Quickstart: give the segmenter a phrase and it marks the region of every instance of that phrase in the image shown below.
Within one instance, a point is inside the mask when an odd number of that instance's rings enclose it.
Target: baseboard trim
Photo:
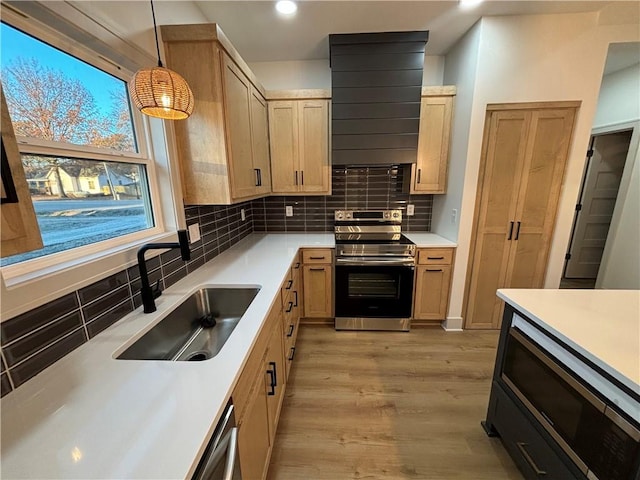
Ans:
[[[447,319],[442,322],[441,326],[444,330],[448,332],[463,331],[463,317],[447,317]]]

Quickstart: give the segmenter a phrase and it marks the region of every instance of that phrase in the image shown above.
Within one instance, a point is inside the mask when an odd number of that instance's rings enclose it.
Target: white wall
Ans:
[[[599,128],[619,124],[640,119],[640,63],[610,74],[603,76],[593,128]]]
[[[295,61],[261,62],[247,63],[266,90],[309,89],[331,89],[331,71],[328,58],[321,60]],[[424,63],[423,85],[443,85],[444,56],[430,56],[426,55]]]
[[[561,194],[545,284],[545,288],[557,288],[560,280],[566,248],[570,233],[575,202],[579,189],[586,150],[590,136],[603,69],[609,43],[615,41],[637,41],[640,37],[639,25],[618,25],[598,26],[598,13],[581,14],[485,17],[480,22],[480,39],[477,60],[477,68],[471,112],[466,159],[454,159],[455,164],[465,162],[464,175],[449,174],[449,191],[456,195],[462,192],[459,208],[460,222],[457,228],[458,249],[453,277],[452,293],[449,310],[449,317],[457,317],[461,315],[477,187],[478,173],[486,107],[490,103],[578,100],[583,102],[578,114]],[[449,238],[454,238],[455,228],[445,228],[446,219],[456,202],[455,198],[434,203],[434,218],[438,219],[433,230]],[[451,143],[465,142],[465,138],[459,139],[454,132]],[[450,79],[445,73],[445,84]]]
[[[640,289],[640,214],[640,148],[640,63],[603,77],[593,128],[600,133],[629,126],[634,129],[616,204],[596,283],[596,288],[627,289]]]

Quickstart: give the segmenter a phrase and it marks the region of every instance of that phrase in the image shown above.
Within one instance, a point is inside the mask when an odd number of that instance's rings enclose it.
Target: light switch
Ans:
[[[457,219],[458,210],[456,209],[452,209],[451,218],[451,223],[454,224],[456,223]]]
[[[415,206],[412,204],[408,204],[407,207],[407,216],[413,216],[415,213]]]
[[[199,241],[201,237],[198,223],[194,223],[196,224],[189,225],[188,230],[189,235],[190,243],[195,243]]]
[[[285,209],[285,213],[286,217],[292,217],[293,215],[293,207],[291,206],[286,206]]]
[[[246,218],[245,211],[245,209],[241,209],[240,213],[241,215],[241,219],[243,222]]]

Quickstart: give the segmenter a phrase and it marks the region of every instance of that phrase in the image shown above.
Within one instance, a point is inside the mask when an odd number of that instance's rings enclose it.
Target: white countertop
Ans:
[[[432,247],[436,248],[443,247],[455,247],[458,245],[456,243],[446,239],[436,234],[428,232],[403,232],[405,236],[415,243],[417,247]]]
[[[640,290],[577,290],[527,289],[500,289],[497,295],[554,336],[570,346],[632,390],[640,391]]]
[[[5,479],[22,478],[73,479],[177,479],[190,478],[226,404],[249,353],[297,250],[302,247],[335,247],[333,233],[255,234],[251,235],[166,290],[156,301],[157,311],[152,314],[143,314],[139,308],[2,399],[1,477]],[[200,362],[136,361],[114,359],[193,292],[205,285],[211,286],[258,285],[261,289],[219,354],[210,360]],[[419,246],[453,246],[456,245],[434,234],[410,232],[409,237]]]

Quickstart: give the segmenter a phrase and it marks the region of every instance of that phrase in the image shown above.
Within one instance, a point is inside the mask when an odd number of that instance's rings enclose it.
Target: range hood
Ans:
[[[428,31],[396,32],[329,35],[331,68],[332,72],[332,165],[384,165],[416,163],[417,153],[421,94],[425,48],[428,37]]]

